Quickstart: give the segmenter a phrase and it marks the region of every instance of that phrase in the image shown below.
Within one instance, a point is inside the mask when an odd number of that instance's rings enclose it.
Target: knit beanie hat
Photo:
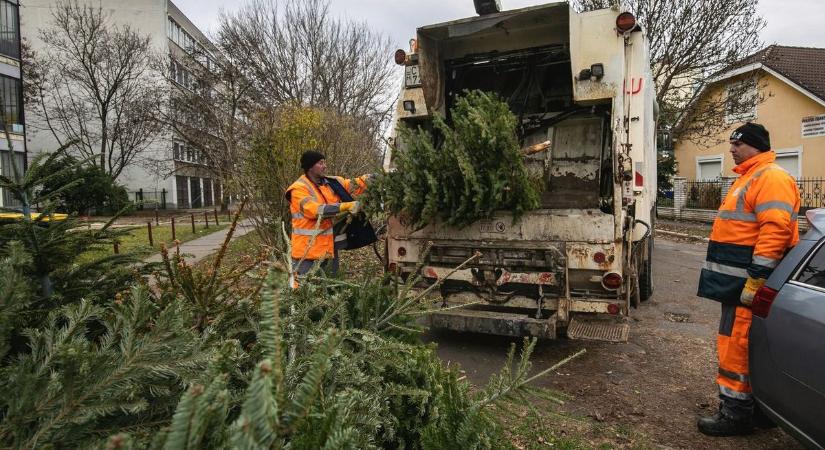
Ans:
[[[753,147],[763,152],[767,151],[771,149],[770,139],[768,130],[763,126],[757,123],[747,122],[736,129],[730,136],[730,141],[740,141]]]
[[[309,150],[304,152],[301,157],[300,162],[301,168],[306,172],[318,162],[326,157],[321,153],[313,150]]]

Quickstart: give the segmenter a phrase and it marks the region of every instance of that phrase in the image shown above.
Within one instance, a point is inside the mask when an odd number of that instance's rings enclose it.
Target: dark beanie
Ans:
[[[740,141],[753,147],[763,152],[767,151],[771,149],[770,139],[768,130],[763,126],[756,123],[748,122],[737,128],[731,135],[729,140],[734,141]]]
[[[305,151],[302,155],[300,161],[301,168],[306,172],[318,162],[326,158],[322,153],[315,151],[311,150],[309,151]]]

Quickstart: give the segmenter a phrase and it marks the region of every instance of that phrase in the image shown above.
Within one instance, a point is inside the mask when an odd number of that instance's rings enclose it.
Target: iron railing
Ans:
[[[734,179],[719,178],[714,180],[688,180],[684,182],[684,193],[685,197],[684,208],[693,209],[708,209],[713,210],[718,209],[721,204],[725,184],[731,185]],[[825,208],[825,178],[799,178],[797,183],[800,193],[801,201],[800,214],[810,209]],[[674,192],[670,191],[658,195],[657,200],[659,206],[673,207]]]

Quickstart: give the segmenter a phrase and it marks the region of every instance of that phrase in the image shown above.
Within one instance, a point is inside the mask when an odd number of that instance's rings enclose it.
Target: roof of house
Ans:
[[[825,48],[798,47],[775,45],[771,45],[736,63],[724,70],[725,73],[730,73],[753,64],[761,64],[780,74],[825,102],[825,52]]]

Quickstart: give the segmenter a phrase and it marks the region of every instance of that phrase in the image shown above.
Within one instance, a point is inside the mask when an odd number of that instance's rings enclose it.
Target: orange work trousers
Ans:
[[[728,305],[723,304],[717,343],[718,359],[719,359],[718,372],[716,380],[719,388],[723,414],[735,419],[749,418],[753,411],[753,397],[749,378],[748,355],[749,335],[752,319],[752,312],[748,307]]]

